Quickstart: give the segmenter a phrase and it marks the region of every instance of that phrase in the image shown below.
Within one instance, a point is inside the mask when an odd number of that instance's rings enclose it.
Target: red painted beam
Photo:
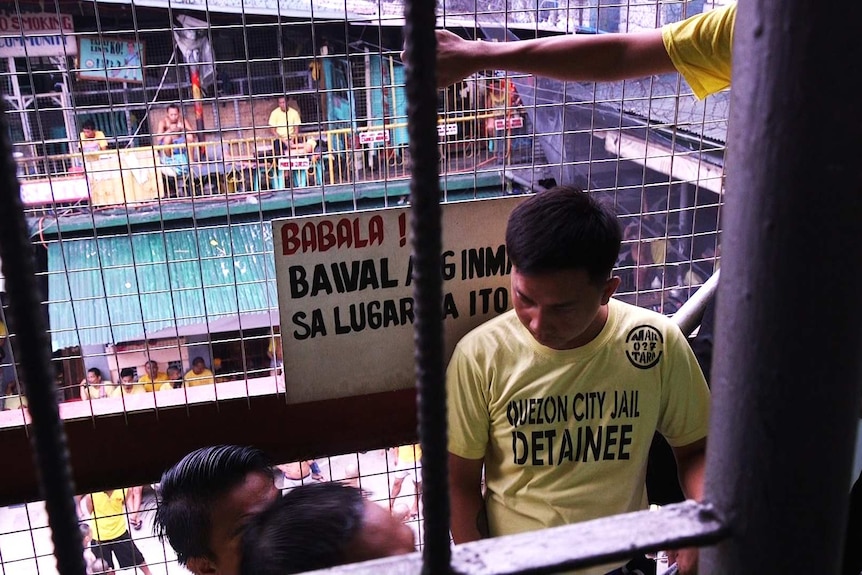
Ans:
[[[284,395],[261,395],[141,411],[65,420],[64,425],[67,436],[76,492],[83,493],[109,488],[157,482],[163,471],[193,449],[208,445],[227,443],[257,446],[279,463],[386,447],[415,441],[417,436],[416,393],[414,389],[396,391],[294,405],[285,404]],[[0,460],[6,462],[0,494],[0,506],[42,499],[38,486],[29,438],[23,426],[0,428]]]

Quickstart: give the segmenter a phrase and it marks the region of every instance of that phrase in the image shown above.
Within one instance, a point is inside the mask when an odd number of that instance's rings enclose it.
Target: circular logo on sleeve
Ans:
[[[650,325],[641,325],[631,329],[626,338],[626,356],[634,367],[641,369],[648,369],[657,365],[661,358],[663,351],[663,337],[661,332],[656,328]]]

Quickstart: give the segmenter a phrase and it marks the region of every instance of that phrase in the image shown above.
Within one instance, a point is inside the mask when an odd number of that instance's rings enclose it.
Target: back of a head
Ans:
[[[154,520],[156,532],[162,540],[166,539],[177,554],[178,561],[184,565],[192,557],[212,557],[213,551],[208,543],[211,529],[210,514],[212,505],[229,491],[243,482],[250,473],[257,473],[272,476],[273,469],[266,455],[258,449],[245,446],[221,445],[202,448],[189,453],[162,475],[159,487],[159,501]]]
[[[105,560],[101,558],[95,558],[92,562],[88,567],[88,573],[92,573],[94,575],[98,575],[105,574],[113,572],[113,570],[109,564]]]
[[[253,518],[243,533],[241,575],[284,575],[331,567],[348,562],[345,552],[348,545],[362,527],[365,503],[360,490],[335,482],[299,486],[280,498],[264,511]]]
[[[601,282],[608,278],[618,256],[621,242],[621,230],[614,212],[589,194],[577,188],[568,186],[558,186],[530,197],[513,210],[508,221],[506,235],[507,252],[512,263],[521,274],[529,275],[566,270],[584,269],[595,282]]]

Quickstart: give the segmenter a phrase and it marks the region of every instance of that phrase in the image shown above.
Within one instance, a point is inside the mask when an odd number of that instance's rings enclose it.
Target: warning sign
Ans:
[[[273,220],[273,232],[287,401],[297,403],[402,389],[415,386],[413,327],[415,316],[413,296],[413,262],[409,237],[409,208],[392,208],[373,211]],[[526,195],[444,204],[442,261],[444,330],[447,361],[458,340],[472,328],[510,308],[509,279],[511,268],[504,241],[507,216]]]

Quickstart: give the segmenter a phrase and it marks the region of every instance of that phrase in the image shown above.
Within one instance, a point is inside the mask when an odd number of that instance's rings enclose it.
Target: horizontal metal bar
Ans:
[[[716,270],[698,290],[694,292],[691,296],[680,308],[673,316],[673,321],[677,324],[684,335],[689,336],[700,323],[702,319],[705,308],[709,301],[714,298],[716,293],[720,274],[720,270]]]
[[[464,575],[534,575],[559,572],[563,570],[598,565],[618,560],[625,561],[638,553],[665,549],[712,544],[726,537],[729,531],[710,504],[688,501],[681,503],[668,505],[656,510],[629,513],[542,530],[467,543],[453,547],[452,571]],[[422,568],[421,552],[412,554],[341,566],[316,572],[321,573],[352,575],[377,575],[382,572],[391,575],[418,575]]]

